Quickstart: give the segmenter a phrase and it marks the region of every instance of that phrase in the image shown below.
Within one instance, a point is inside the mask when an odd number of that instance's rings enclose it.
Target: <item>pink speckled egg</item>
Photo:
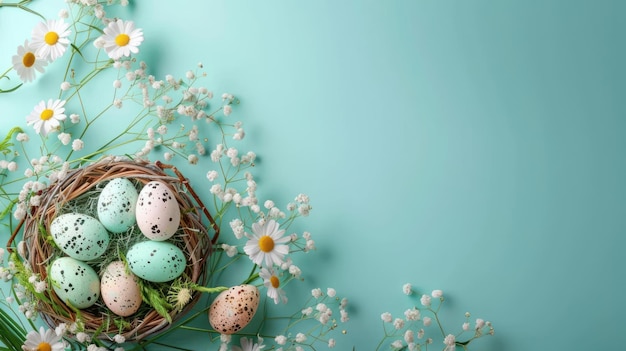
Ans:
[[[212,327],[221,334],[234,334],[249,324],[256,313],[260,298],[259,291],[254,285],[239,285],[231,288],[220,293],[211,304],[209,312],[209,320]]]
[[[136,206],[136,218],[137,224],[142,233],[149,239],[157,241],[163,241],[168,239],[174,235],[179,228],[180,220],[180,209],[179,204],[172,191],[166,184],[158,181],[151,181],[142,188],[139,194]]]
[[[135,313],[141,305],[142,300],[140,287],[136,276],[131,273],[126,271],[123,261],[114,261],[109,264],[105,270],[101,279],[101,296],[106,306],[115,314],[119,316],[126,317]]]

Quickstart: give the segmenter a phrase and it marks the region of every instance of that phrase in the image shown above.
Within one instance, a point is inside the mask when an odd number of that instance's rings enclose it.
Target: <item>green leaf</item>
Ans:
[[[14,127],[8,132],[6,136],[0,143],[0,151],[1,151],[8,148],[8,147],[13,146],[13,142],[12,144],[11,141],[13,137],[13,135],[19,133],[23,131],[20,127]]]
[[[86,24],[89,28],[98,32],[102,34],[104,34],[104,31],[100,28],[97,27],[90,24]]]
[[[8,206],[6,206],[4,210],[0,213],[0,221],[4,219],[7,215],[11,213],[12,210],[14,205],[17,203],[18,199],[13,199]]]
[[[24,342],[26,338],[26,330],[17,322],[5,311],[2,309],[0,309],[0,330],[2,330],[2,333],[0,333],[0,341],[7,347],[0,350],[19,351]]]
[[[169,312],[172,308],[172,307],[165,299],[160,292],[146,284],[140,283],[142,292],[142,300],[152,307],[157,313],[168,321],[168,323],[172,323],[171,315],[170,317]]]
[[[70,43],[71,47],[80,55],[83,60],[87,61],[78,47],[72,43]]]

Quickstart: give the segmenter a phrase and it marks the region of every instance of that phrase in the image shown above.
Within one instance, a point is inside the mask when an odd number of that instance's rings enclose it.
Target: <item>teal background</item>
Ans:
[[[311,232],[319,249],[301,262],[306,282],[294,291],[308,293],[309,288],[331,286],[351,301],[348,333],[338,341],[338,350],[372,350],[382,336],[381,312],[399,316],[417,300],[402,294],[402,284],[410,282],[420,293],[442,288],[447,299],[443,315],[450,329],[459,330],[465,312],[494,322],[496,336],[477,340],[471,350],[583,350],[620,349],[625,342],[624,270],[626,167],[624,156],[626,56],[624,45],[626,2],[605,0],[501,1],[228,1],[181,1],[134,1],[130,11],[136,24],[144,29],[147,44],[141,54],[155,62],[156,75],[179,74],[203,61],[215,90],[232,92],[242,100],[235,113],[247,126],[249,146],[259,154],[260,197],[272,198],[282,206],[300,191],[310,195],[314,209],[298,226]],[[25,101],[26,109],[2,96],[1,133],[32,109],[32,101]],[[1,51],[5,63],[21,40],[7,34],[7,15],[0,12]],[[202,335],[193,334],[199,350],[207,347]],[[55,12],[64,5],[45,2]]]

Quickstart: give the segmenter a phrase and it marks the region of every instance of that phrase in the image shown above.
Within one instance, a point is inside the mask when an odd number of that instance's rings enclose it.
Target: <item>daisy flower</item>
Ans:
[[[61,336],[56,335],[55,331],[50,329],[46,330],[42,327],[40,327],[39,332],[35,331],[31,331],[27,334],[25,342],[21,349],[29,351],[36,350],[62,351],[66,349],[61,341]]]
[[[260,351],[263,347],[264,349],[264,345],[257,344],[253,342],[253,341],[250,337],[250,339],[244,337],[240,339],[240,341],[241,347],[234,345],[232,346],[232,350],[235,351]]]
[[[263,260],[268,267],[273,264],[280,265],[284,256],[289,253],[289,247],[283,244],[291,240],[290,236],[282,237],[286,230],[279,230],[279,225],[275,220],[270,220],[262,224],[256,222],[252,224],[253,235],[246,233],[249,239],[244,248],[245,252],[256,265],[262,265]]]
[[[32,46],[36,51],[37,55],[44,59],[48,59],[53,61],[62,56],[70,42],[68,38],[71,32],[69,29],[69,25],[62,20],[48,20],[45,22],[41,22],[32,30]]]
[[[123,56],[129,57],[131,53],[135,54],[139,52],[138,47],[142,42],[144,37],[141,29],[135,29],[133,21],[118,20],[110,23],[104,30],[104,33],[101,37],[105,51],[112,60],[117,60]]]
[[[52,130],[58,129],[60,122],[66,119],[64,104],[65,104],[65,100],[55,100],[49,99],[46,105],[46,101],[41,101],[26,118],[28,125],[33,125],[36,133],[45,136]]]
[[[12,57],[12,62],[13,66],[22,81],[27,82],[33,81],[35,77],[35,71],[42,73],[44,72],[44,68],[47,64],[47,61],[42,59],[36,55],[35,51],[29,43],[27,39],[23,45],[18,46],[17,50],[17,54]]]
[[[273,269],[262,268],[258,275],[264,280],[264,286],[268,289],[267,296],[274,299],[275,304],[278,304],[281,299],[283,303],[287,303],[287,298],[284,291],[280,287],[280,280]]]

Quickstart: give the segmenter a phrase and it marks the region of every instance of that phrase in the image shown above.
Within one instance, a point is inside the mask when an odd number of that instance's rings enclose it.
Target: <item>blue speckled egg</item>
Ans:
[[[151,181],[142,188],[139,194],[136,209],[136,216],[137,224],[142,233],[148,238],[152,240],[163,241],[168,239],[174,235],[178,229],[180,224],[180,210],[179,203],[170,189],[166,184],[158,181]]]
[[[106,250],[109,244],[110,239],[107,230],[97,219],[90,216],[78,213],[67,213],[59,216],[54,219],[50,226],[50,232],[54,241],[63,252],[69,256],[79,260],[86,261],[95,259],[102,255]]]
[[[64,302],[68,302],[73,306],[79,309],[83,309],[91,306],[97,301],[100,295],[100,281],[96,271],[86,263],[70,257],[62,257],[55,260],[50,267],[50,277],[52,280],[53,289],[59,298]]]
[[[135,187],[131,181],[125,178],[114,178],[106,184],[99,196],[97,206],[97,215],[99,220],[107,230],[113,233],[120,233],[125,232],[136,223],[135,210],[138,197],[138,193]]]
[[[187,264],[185,256],[181,249],[169,242],[148,240],[133,245],[128,251],[126,256],[129,267],[134,274],[145,280],[158,283],[170,281],[180,276],[183,272]]]

